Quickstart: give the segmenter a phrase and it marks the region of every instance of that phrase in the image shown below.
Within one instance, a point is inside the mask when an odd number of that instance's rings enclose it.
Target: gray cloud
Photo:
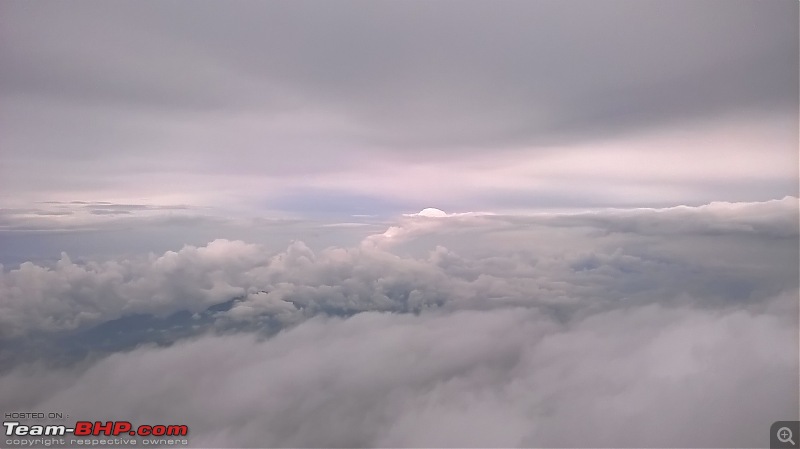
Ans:
[[[745,1],[719,3],[614,1],[605,3],[507,2],[500,8],[485,2],[372,4],[352,1],[322,5],[288,2],[263,4],[242,2],[227,8],[215,3],[146,5],[127,3],[66,8],[55,4],[11,3],[8,8],[5,53],[13,60],[4,68],[4,89],[26,94],[53,91],[84,101],[96,98],[102,104],[115,100],[127,104],[211,109],[252,101],[251,91],[269,92],[279,86],[298,101],[328,104],[376,124],[394,140],[421,139],[421,144],[495,142],[499,139],[605,132],[701,116],[733,108],[795,107],[790,92],[796,88],[797,23],[789,18],[797,6],[787,3],[761,4]],[[278,112],[284,105],[269,102],[268,97],[259,105]],[[25,25],[37,21],[36,35]],[[36,53],[19,51],[24,46],[36,49]]]
[[[472,209],[518,198],[509,208],[546,204],[542,195],[579,205],[703,203],[715,199],[758,200],[795,195],[797,122],[797,5],[791,2],[678,2],[612,0],[604,2],[483,2],[380,2],[342,1],[323,5],[304,2],[155,4],[133,2],[62,4],[10,2],[3,8],[1,54],[5,63],[0,71],[4,158],[4,190],[20,192],[2,201],[63,199],[64,195],[128,201],[143,197],[189,204],[236,204],[243,208],[285,204],[299,191],[338,191],[356,198],[371,195],[389,204],[412,203],[427,198]],[[617,167],[628,176],[678,157],[659,183],[647,175],[627,184],[618,178],[596,179],[585,174],[566,174],[540,159],[577,152],[579,157],[563,162],[571,167],[606,152],[603,143],[652,158],[645,163],[629,154],[618,158]],[[477,174],[460,164],[483,166],[487,157],[499,168],[512,169],[523,161],[539,163],[519,173],[492,172],[473,192]],[[652,141],[698,126],[703,132],[659,146]],[[652,190],[633,201],[619,191],[650,182]],[[747,177],[729,169],[730,162],[742,159],[751,170]],[[711,181],[691,169],[694,164],[719,178]],[[427,195],[405,184],[417,184]]]
[[[748,447],[763,445],[764,431],[772,421],[796,415],[798,393],[798,257],[797,198],[775,201],[645,210],[605,210],[588,213],[519,215],[451,214],[404,216],[382,233],[355,227],[363,236],[359,244],[312,249],[298,240],[277,253],[257,244],[223,240],[149,256],[73,263],[65,254],[55,265],[25,263],[0,275],[0,326],[2,337],[0,392],[4,407],[14,410],[63,410],[75,419],[183,423],[190,426],[192,447]]]
[[[62,411],[77,419],[190,424],[192,447],[761,447],[770,422],[798,417],[798,251],[798,2],[643,0],[370,2],[362,1],[26,2],[4,1],[0,24],[0,249],[0,409]],[[445,214],[415,214],[422,208],[440,208]]]
[[[293,324],[318,314],[349,315],[365,311],[420,312],[429,308],[461,309],[518,306],[541,308],[563,318],[630,304],[684,302],[691,298],[702,298],[706,307],[737,307],[797,289],[797,198],[749,204],[716,204],[695,208],[518,216],[455,214],[445,217],[407,216],[383,233],[369,235],[371,226],[349,231],[366,235],[358,247],[330,247],[315,251],[301,241],[293,242],[286,250],[274,253],[263,246],[221,239],[200,247],[189,246],[157,256],[75,263],[65,253],[55,265],[49,267],[27,262],[2,273],[0,285],[3,331],[8,337],[32,332],[75,330],[139,312],[164,316],[182,310],[199,312],[215,304],[242,297],[229,311],[219,312],[218,319],[259,326],[268,323]]]
[[[736,311],[716,312],[651,305],[601,313],[565,326],[529,309],[506,308],[485,312],[424,313],[419,316],[369,312],[347,319],[313,319],[261,343],[249,336],[207,337],[162,349],[144,348],[111,356],[89,367],[51,372],[22,367],[0,378],[0,392],[11,409],[68,410],[71,416],[89,419],[122,418],[140,422],[179,422],[189,424],[193,447],[571,447],[751,447],[763,445],[763,431],[771,421],[796,412],[797,381],[796,321],[785,315]],[[794,299],[788,296],[770,302],[797,311]]]

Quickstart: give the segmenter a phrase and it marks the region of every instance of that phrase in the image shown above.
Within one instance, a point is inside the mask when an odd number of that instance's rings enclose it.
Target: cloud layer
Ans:
[[[127,419],[140,422],[179,422],[189,424],[193,447],[658,447],[755,447],[763,445],[763,435],[771,422],[797,412],[796,317],[770,313],[724,312],[649,305],[605,312],[565,325],[530,309],[508,308],[489,311],[427,312],[418,316],[369,312],[347,319],[315,318],[263,342],[248,336],[206,337],[161,349],[146,348],[111,356],[84,370],[44,371],[21,367],[0,379],[5,405],[15,410],[68,410],[70,415],[90,419]],[[796,296],[771,300],[775,306],[796,310]]]
[[[194,447],[760,447],[770,422],[796,415],[798,402],[798,199],[788,198],[779,201],[648,210],[607,210],[573,214],[405,216],[380,234],[364,230],[360,245],[313,250],[298,240],[277,253],[260,245],[222,239],[157,255],[103,261],[73,262],[66,254],[52,266],[27,263],[3,272],[0,285],[5,368],[0,375],[0,392],[6,408],[17,410],[65,410],[72,417],[189,424]],[[84,349],[52,360],[53,348],[72,350],[71,343]]]
[[[682,294],[710,301],[755,301],[798,286],[793,274],[797,258],[789,243],[797,241],[797,198],[783,200],[749,204],[714,204],[696,208],[514,216],[459,214],[440,217],[408,216],[382,233],[365,236],[359,247],[330,247],[316,252],[299,240],[275,255],[259,245],[219,239],[203,247],[188,246],[162,255],[101,262],[74,263],[66,253],[52,268],[28,262],[0,274],[3,336],[20,336],[30,332],[74,330],[139,312],[163,316],[185,309],[194,313],[234,298],[242,298],[222,316],[239,321],[278,317],[292,322],[321,313],[347,315],[369,310],[417,312],[430,307],[546,306],[566,310],[604,307],[617,301],[650,302],[679,300]]]
[[[771,421],[799,418],[798,240],[800,4],[743,0],[459,1],[196,2],[84,1],[76,3],[5,0],[0,21],[0,411],[63,411],[73,418],[190,425],[192,446],[210,447],[580,447],[762,447]]]
[[[565,206],[656,206],[717,200],[757,201],[797,194],[798,82],[798,6],[792,2],[710,1],[706,3],[614,0],[567,5],[557,1],[507,1],[501,7],[486,1],[379,3],[350,0],[311,7],[293,2],[180,5],[134,2],[90,2],[68,7],[54,3],[8,2],[1,20],[0,112],[4,126],[1,207],[26,207],[33,201],[99,201],[220,206],[242,211],[278,209],[314,213],[324,206],[335,211],[360,205],[368,210],[351,213],[408,212],[404,207],[432,200],[444,210]]]

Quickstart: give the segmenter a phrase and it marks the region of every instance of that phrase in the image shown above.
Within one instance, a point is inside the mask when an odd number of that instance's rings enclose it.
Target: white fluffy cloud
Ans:
[[[618,302],[634,304],[680,300],[684,297],[700,298],[706,304],[739,305],[796,289],[797,198],[743,205],[713,204],[705,207],[631,211],[610,211],[571,215],[503,216],[461,214],[442,217],[406,217],[385,232],[366,236],[359,247],[331,247],[314,252],[304,242],[293,242],[284,252],[272,253],[259,245],[221,239],[202,247],[188,246],[162,255],[97,262],[75,263],[66,254],[52,267],[27,262],[0,274],[0,322],[3,336],[17,336],[35,332],[79,329],[138,312],[164,316],[180,310],[196,312],[237,297],[243,298],[228,312],[218,314],[221,320],[256,323],[266,318],[293,324],[318,314],[348,315],[365,311],[418,312],[431,306],[452,309],[516,306],[550,308],[555,314],[614,308]]]

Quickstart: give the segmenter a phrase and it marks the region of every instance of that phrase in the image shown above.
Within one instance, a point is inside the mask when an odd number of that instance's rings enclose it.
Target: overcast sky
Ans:
[[[401,1],[2,1],[0,5],[0,412],[66,412],[72,420],[124,420],[139,424],[187,424],[194,447],[764,447],[772,421],[800,418],[798,127],[799,16],[797,0]]]
[[[228,213],[301,215],[399,213],[433,206],[448,210],[511,210],[561,207],[698,205],[712,200],[751,201],[797,196],[798,4],[794,1],[612,1],[398,2],[338,1],[54,2],[3,1],[0,17],[0,150],[0,206],[17,207],[37,201],[104,201],[156,205],[184,205],[222,208]]]

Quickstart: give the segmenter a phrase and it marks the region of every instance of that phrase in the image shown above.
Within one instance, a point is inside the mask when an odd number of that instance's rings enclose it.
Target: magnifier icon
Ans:
[[[787,427],[781,427],[777,432],[777,436],[778,440],[782,443],[791,443],[793,446],[797,444],[792,440],[793,435],[791,430]]]

